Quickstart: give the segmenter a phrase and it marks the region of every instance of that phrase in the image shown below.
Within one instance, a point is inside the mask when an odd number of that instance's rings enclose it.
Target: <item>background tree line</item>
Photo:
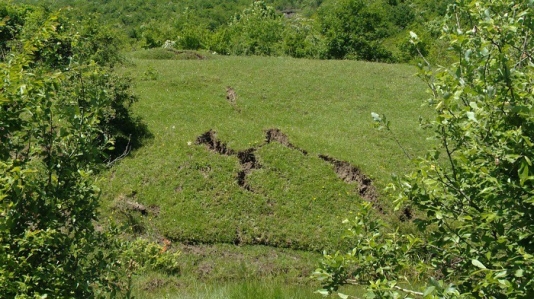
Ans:
[[[416,57],[416,53],[407,36],[409,31],[418,31],[421,41],[420,48],[431,60],[442,57],[444,50],[437,40],[441,18],[452,1],[390,0],[371,1],[367,0],[279,0],[254,1],[246,0],[222,1],[166,1],[160,0],[123,2],[118,0],[80,1],[51,1],[19,0],[56,9],[68,7],[68,14],[81,20],[90,17],[104,24],[113,25],[116,34],[122,41],[122,45],[130,49],[162,47],[167,40],[175,41],[176,47],[183,49],[205,49],[222,54],[241,55],[285,55],[296,57],[327,59],[353,59],[388,62],[407,62]]]

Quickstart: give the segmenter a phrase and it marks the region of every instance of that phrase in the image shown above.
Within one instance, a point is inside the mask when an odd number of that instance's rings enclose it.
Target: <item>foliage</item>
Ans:
[[[7,3],[0,3],[0,60],[4,59],[10,47],[10,42],[17,36],[24,25],[25,17],[28,12],[29,12],[30,8],[29,6],[14,6]]]
[[[141,121],[130,114],[129,108],[137,99],[131,90],[131,84],[128,78],[119,76],[112,71],[112,67],[122,60],[117,42],[108,28],[100,26],[90,19],[74,24],[64,14],[50,13],[42,10],[34,9],[33,13],[28,13],[25,18],[25,24],[18,35],[12,41],[12,51],[15,55],[22,46],[28,51],[32,51],[30,67],[47,70],[51,72],[62,71],[65,78],[62,82],[62,87],[58,92],[61,96],[70,97],[77,95],[78,106],[83,109],[90,109],[95,104],[93,99],[98,99],[104,103],[100,112],[98,125],[100,136],[93,141],[100,142],[100,146],[104,146],[108,140],[113,140],[113,144],[105,146],[107,150],[102,153],[102,160],[116,157],[131,148],[139,146],[142,138],[149,135]],[[53,30],[36,34],[46,21]]]
[[[164,246],[140,238],[127,243],[125,247],[121,252],[120,259],[123,264],[134,262],[134,266],[137,272],[153,270],[159,270],[169,274],[177,274],[180,270],[178,262],[179,252],[172,252],[168,250],[171,245],[169,240],[164,240]]]
[[[326,47],[326,57],[338,59],[349,58],[373,61],[388,61],[392,59],[392,55],[381,45],[381,41],[389,35],[389,30],[385,15],[378,5],[372,5],[364,0],[344,0],[331,3],[328,5],[323,5],[319,11],[319,21],[321,25],[321,31],[325,37]]]
[[[377,64],[353,61],[328,61],[284,58],[223,56],[200,52],[205,58],[201,60],[160,60],[158,53],[165,49],[135,52],[133,63],[124,70],[134,75],[135,89],[141,100],[134,105],[133,111],[146,119],[155,138],[112,169],[101,174],[100,186],[103,193],[103,213],[109,213],[119,200],[125,199],[146,206],[148,215],[130,209],[132,221],[143,235],[169,238],[182,251],[180,277],[169,282],[168,287],[178,284],[189,290],[199,283],[221,284],[221,282],[276,278],[289,285],[309,283],[314,290],[319,285],[308,280],[321,250],[326,247],[336,248],[343,230],[338,224],[348,210],[357,211],[360,203],[357,183],[347,184],[337,176],[332,165],[319,158],[320,153],[351,162],[372,178],[378,189],[389,177],[390,172],[407,170],[410,164],[395,148],[395,143],[380,137],[386,132],[376,132],[367,122],[366,115],[378,109],[387,113],[392,123],[402,122],[402,128],[393,128],[396,135],[412,153],[423,153],[426,145],[423,131],[413,130],[419,115],[428,111],[420,107],[420,98],[424,96],[424,84],[411,74],[415,70],[412,66]],[[254,154],[261,168],[252,170],[246,177],[249,190],[237,184],[237,176],[242,168],[236,156],[225,156],[210,150],[204,145],[195,145],[196,138],[210,129],[216,130],[219,140],[235,151],[257,148]],[[308,156],[275,143],[264,145],[266,129],[279,127],[293,145],[308,151]],[[225,98],[226,86],[233,86],[241,113],[236,112]],[[145,72],[158,72],[156,81],[146,81]],[[144,289],[148,279],[139,277],[144,283],[137,288]],[[387,204],[378,199],[388,214]],[[347,106],[356,106],[360,109],[349,110]]]
[[[294,17],[285,21],[284,26],[284,30],[282,34],[282,44],[281,46],[284,54],[298,58],[320,58],[324,52],[324,41],[313,19],[309,19],[300,17]]]
[[[1,90],[0,101],[0,241],[0,285],[2,296],[24,298],[58,297],[63,298],[93,298],[116,287],[106,274],[112,271],[114,254],[108,247],[109,236],[95,230],[100,191],[94,184],[93,172],[100,171],[105,154],[115,141],[120,140],[124,122],[135,123],[129,116],[128,106],[133,98],[128,85],[108,68],[97,64],[110,65],[115,63],[110,35],[101,35],[95,24],[83,24],[79,34],[71,34],[75,28],[63,15],[38,9],[8,5],[5,11],[22,20],[14,31],[1,42],[9,48],[0,63]],[[10,23],[2,22],[0,29],[9,30]],[[4,20],[12,19],[9,14]],[[105,48],[106,54],[100,53]]]
[[[228,26],[227,30],[229,37],[226,47],[229,54],[240,55],[274,55],[278,53],[277,44],[281,41],[282,37],[283,25],[281,17],[271,6],[267,6],[264,1],[254,1],[251,6],[243,10],[242,14],[236,14],[233,20]]]
[[[532,51],[534,44],[530,37],[534,28],[532,1],[470,1],[460,0],[451,8],[448,25],[444,29],[443,36],[458,59],[453,65],[432,72],[422,65],[421,73],[433,94],[429,102],[436,110],[436,119],[428,124],[434,129],[439,146],[425,157],[418,160],[418,170],[400,181],[401,194],[397,202],[399,207],[407,204],[417,209],[423,215],[415,222],[426,237],[414,247],[420,257],[413,255],[412,240],[416,237],[407,235],[399,239],[389,237],[377,241],[374,233],[363,234],[352,252],[346,255],[327,256],[316,275],[325,278],[327,291],[335,291],[339,285],[349,282],[353,279],[370,281],[368,297],[400,297],[403,289],[396,288],[402,276],[397,268],[406,264],[413,266],[420,275],[429,275],[430,281],[421,292],[406,292],[426,298],[526,298],[534,297],[534,261],[533,200],[532,133],[534,129],[532,83],[534,77]],[[383,255],[383,247],[393,245],[399,249],[394,253],[398,263],[390,264],[389,253]],[[359,271],[370,262],[388,265],[370,269],[363,280]],[[357,220],[352,224],[361,229],[363,224]],[[354,264],[357,270],[349,270],[349,266]]]
[[[161,47],[167,40],[174,41],[180,49],[204,49],[226,54],[251,55],[289,55],[295,57],[339,59],[361,59],[375,61],[409,61],[415,58],[405,37],[408,31],[419,31],[421,36],[444,14],[444,10],[452,0],[382,0],[378,1],[360,0],[327,1],[317,0],[271,0],[259,1],[255,8],[254,1],[242,0],[229,1],[219,0],[195,0],[175,1],[153,0],[149,1],[133,0],[126,2],[115,0],[82,1],[78,0],[18,0],[18,2],[38,4],[49,9],[68,7],[65,13],[72,19],[87,23],[88,15],[93,22],[110,25],[108,31],[121,40],[121,46],[146,49]],[[251,21],[235,20],[249,13],[268,9],[275,14],[265,18],[269,13],[254,17]],[[442,50],[435,36],[424,40],[431,49]],[[432,56],[439,59],[441,51]]]
[[[1,153],[1,206],[0,229],[1,250],[0,287],[6,297],[17,296],[24,298],[47,295],[57,297],[88,297],[91,293],[92,285],[100,282],[100,272],[104,270],[103,252],[98,249],[99,239],[92,222],[95,218],[99,191],[91,182],[90,175],[107,140],[99,144],[92,143],[100,133],[98,129],[99,113],[106,103],[94,98],[92,110],[84,112],[77,105],[76,98],[66,97],[61,94],[61,85],[65,78],[60,72],[50,73],[36,68],[30,73],[27,69],[30,62],[26,55],[13,55],[2,66],[2,110],[0,119],[2,148]],[[42,32],[52,30],[53,26],[49,23],[44,25]]]

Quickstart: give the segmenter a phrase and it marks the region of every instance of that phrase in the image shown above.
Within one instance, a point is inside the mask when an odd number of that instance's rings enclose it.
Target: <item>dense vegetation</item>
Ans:
[[[412,0],[398,1],[388,0],[372,1],[368,0],[284,1],[166,1],[162,0],[142,1],[74,1],[70,0],[56,1],[40,1],[24,0],[27,2],[56,8],[71,7],[70,15],[84,19],[92,18],[117,29],[115,33],[132,47],[152,48],[167,45],[182,49],[205,49],[222,54],[243,55],[269,55],[331,59],[360,59],[372,61],[399,62],[412,60],[417,55],[407,38],[409,30],[420,31],[420,38],[424,41],[422,49],[433,60],[444,58],[443,46],[437,40],[440,24],[437,18],[443,15],[449,1],[428,1]]]
[[[532,1],[455,1],[445,16],[446,1],[345,0],[305,1],[144,1],[124,3],[112,1],[41,1],[35,6],[0,3],[0,291],[7,298],[131,297],[133,293],[159,296],[153,290],[177,292],[177,285],[247,280],[242,290],[249,296],[264,297],[251,279],[269,279],[275,286],[269,296],[281,297],[280,283],[309,283],[310,263],[323,250],[327,250],[314,275],[323,285],[322,295],[336,293],[342,298],[530,298],[534,296],[533,165],[533,100],[532,96],[534,8]],[[412,67],[345,60],[393,62],[409,61],[419,56],[420,75],[432,94],[428,102],[436,118],[427,121],[428,110],[417,108],[423,85],[408,75]],[[420,114],[420,126],[434,132],[430,144],[413,132],[413,125]],[[346,61],[224,56],[220,54],[339,59]],[[381,191],[390,172],[410,173]],[[433,61],[455,61],[448,67],[433,69]],[[123,59],[120,50],[146,48]],[[349,228],[345,237],[339,222],[344,217]],[[365,125],[371,115],[379,132]],[[144,101],[138,102],[131,89],[136,90]],[[423,156],[428,145],[436,146]]]
[[[458,61],[449,67],[432,71],[426,66],[421,68],[421,73],[432,93],[429,103],[435,110],[435,118],[426,124],[433,130],[439,145],[425,156],[418,159],[418,170],[400,179],[396,186],[399,190],[398,207],[408,206],[414,208],[420,216],[415,221],[419,230],[419,234],[382,233],[382,222],[374,220],[369,208],[362,209],[356,218],[346,221],[349,226],[349,237],[356,246],[346,254],[327,255],[316,275],[325,281],[326,293],[336,291],[340,285],[348,283],[368,285],[367,298],[397,298],[406,294],[429,298],[533,298],[534,292],[533,175],[533,115],[534,101],[532,89],[534,59],[531,55],[534,45],[530,37],[534,32],[533,2],[529,1],[459,1],[451,8],[447,25],[443,30],[443,37],[449,44]],[[374,114],[375,122],[389,129],[390,124],[381,116]],[[419,281],[424,287],[416,285],[404,286],[403,281]],[[412,33],[413,43],[417,45],[418,37]]]
[[[144,257],[159,253],[159,246],[141,242],[130,247],[105,231],[95,229],[100,190],[94,185],[93,175],[101,169],[106,160],[113,158],[113,146],[121,146],[124,140],[140,138],[138,121],[130,117],[129,106],[135,99],[131,93],[128,81],[115,74],[110,67],[116,63],[118,55],[112,38],[93,23],[89,22],[75,26],[60,14],[47,12],[33,7],[18,6],[2,3],[0,7],[0,28],[2,32],[0,66],[1,89],[0,106],[0,257],[0,289],[4,298],[45,298],[49,296],[61,298],[89,298],[123,290],[124,277],[120,263],[130,261],[145,265]],[[129,255],[130,250],[140,250],[144,254]],[[134,267],[123,269],[133,271]]]

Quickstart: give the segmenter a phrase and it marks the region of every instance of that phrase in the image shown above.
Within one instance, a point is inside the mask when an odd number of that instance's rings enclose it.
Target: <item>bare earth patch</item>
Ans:
[[[228,148],[227,144],[219,140],[216,135],[216,131],[211,130],[199,136],[196,140],[196,144],[204,144],[211,150],[219,154],[229,156],[236,156],[241,164],[241,169],[236,176],[237,181],[238,185],[247,190],[253,192],[253,191],[246,181],[246,176],[251,173],[254,169],[260,168],[261,166],[257,161],[254,152],[257,150],[254,148],[250,148],[246,150],[237,152],[235,150]]]
[[[379,212],[384,213],[383,208],[379,205],[378,198],[378,192],[372,183],[372,180],[367,176],[358,168],[345,161],[341,161],[326,155],[319,155],[319,159],[320,158],[330,163],[334,166],[334,170],[338,176],[338,177],[348,183],[358,183],[358,192],[361,197],[365,200],[373,204],[373,207],[379,211]]]
[[[280,129],[275,128],[266,130],[265,142],[257,147],[238,152],[232,149],[228,148],[227,144],[218,139],[215,131],[211,130],[197,137],[196,144],[205,144],[210,150],[222,155],[231,156],[236,155],[241,165],[241,169],[236,176],[238,185],[249,191],[254,192],[250,186],[246,183],[246,176],[251,173],[254,169],[258,169],[262,166],[258,163],[254,153],[259,148],[272,142],[277,142],[286,147],[300,152],[305,155],[309,155],[307,151],[297,147],[289,142],[289,138]],[[348,162],[339,160],[326,155],[318,155],[319,158],[333,165],[334,170],[338,177],[348,183],[356,183],[358,186],[358,194],[365,200],[371,203],[375,209],[381,213],[385,213],[383,209],[380,205],[378,199],[379,193],[373,184],[371,179],[366,175],[357,167],[352,165]]]

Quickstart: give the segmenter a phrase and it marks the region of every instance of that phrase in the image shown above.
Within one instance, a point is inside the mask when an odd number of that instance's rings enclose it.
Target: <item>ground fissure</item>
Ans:
[[[360,170],[359,168],[352,165],[348,162],[335,159],[326,155],[319,155],[319,159],[320,158],[334,166],[334,170],[338,177],[348,183],[357,183],[358,187],[358,192],[361,198],[371,203],[375,209],[382,213],[384,213],[383,209],[380,205],[378,201],[378,192],[374,186],[371,179]]]
[[[211,150],[219,154],[229,156],[236,156],[241,166],[241,170],[237,173],[236,178],[238,185],[248,191],[253,192],[252,188],[251,188],[246,179],[247,175],[251,173],[254,169],[258,169],[262,167],[258,162],[254,153],[255,153],[256,149],[254,148],[250,148],[243,151],[236,151],[228,147],[226,143],[223,142],[218,139],[215,131],[211,130],[199,136],[196,140],[196,144],[204,144]]]
[[[227,144],[218,139],[215,131],[210,130],[196,138],[196,144],[204,144],[212,151],[225,156],[236,156],[241,166],[241,170],[237,173],[236,178],[237,184],[249,192],[255,192],[247,182],[247,177],[253,170],[262,168],[256,157],[255,152],[260,148],[265,145],[273,142],[277,142],[286,147],[300,152],[304,155],[308,155],[307,151],[296,146],[289,142],[289,137],[280,130],[276,128],[265,130],[265,139],[264,143],[258,146],[241,151],[236,151],[228,147]],[[381,213],[385,213],[379,202],[378,198],[379,194],[370,177],[366,175],[357,167],[346,161],[342,161],[334,158],[327,155],[319,154],[319,158],[333,165],[334,171],[338,177],[347,183],[357,183],[357,191],[361,198],[371,203],[375,209]]]

